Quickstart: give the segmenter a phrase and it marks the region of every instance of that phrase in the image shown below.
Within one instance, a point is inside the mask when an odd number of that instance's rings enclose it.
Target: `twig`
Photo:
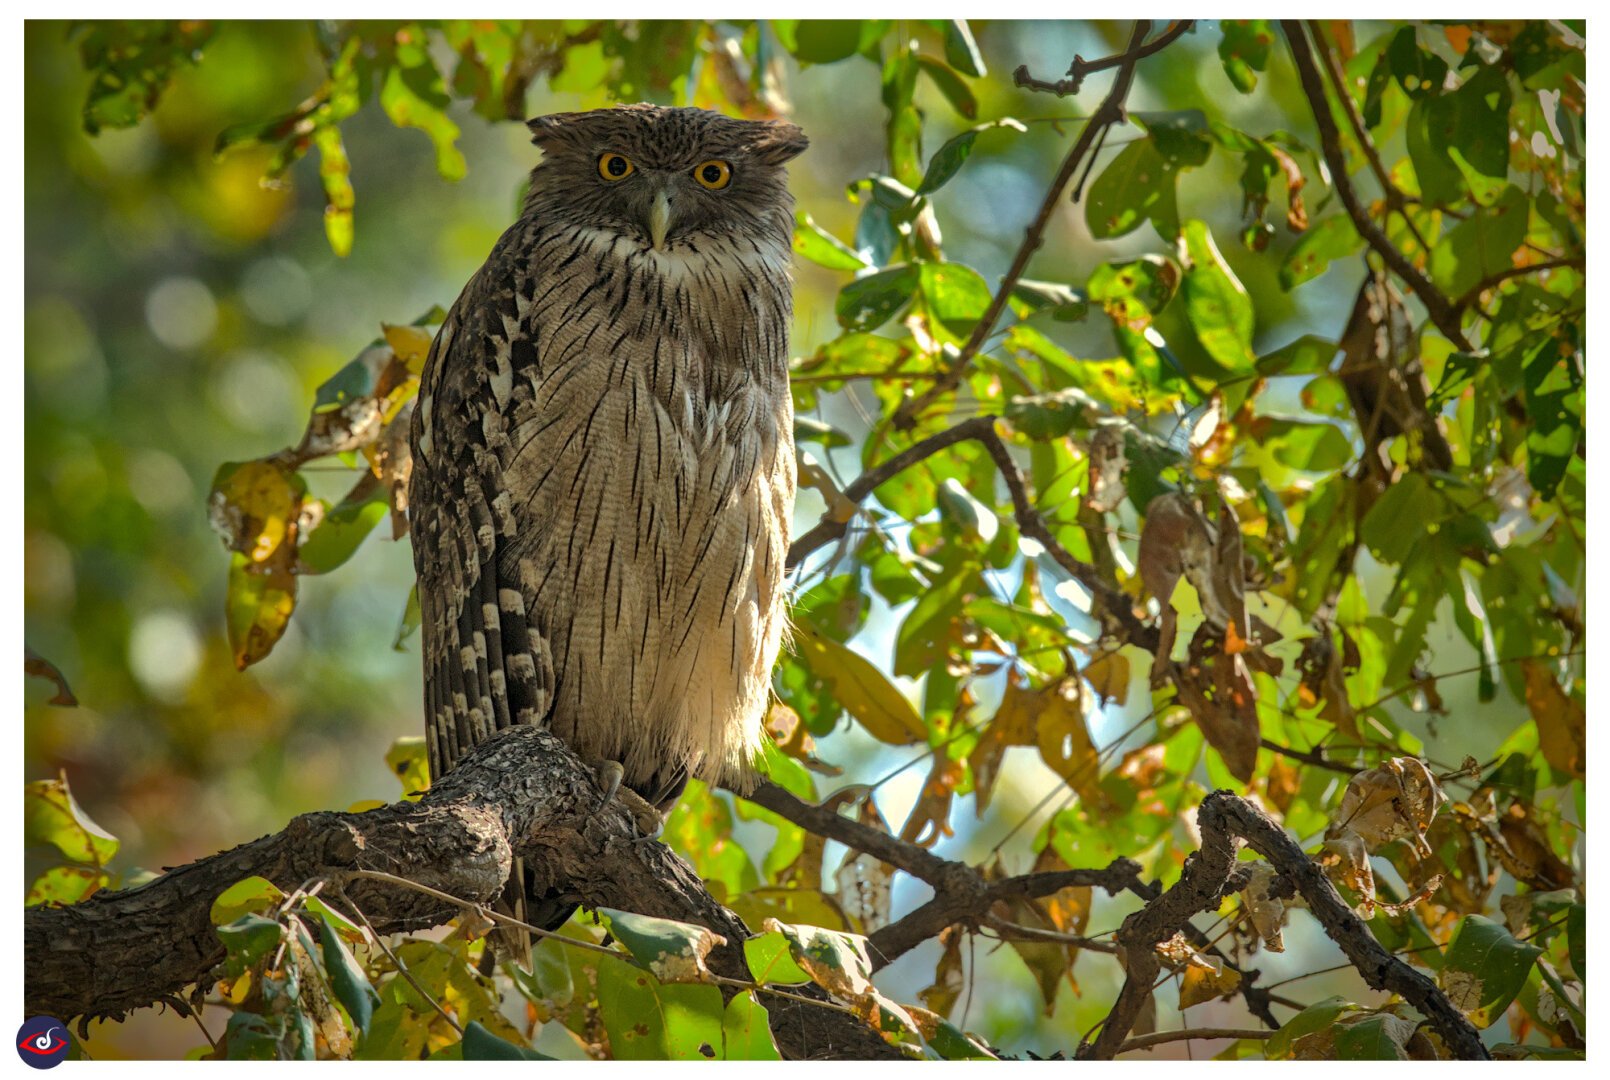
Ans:
[[[1340,134],[1331,112],[1322,78],[1300,21],[1283,19],[1281,25],[1291,51],[1301,84],[1316,122],[1324,155],[1337,191],[1358,233],[1420,300],[1432,321],[1447,338],[1463,351],[1470,351],[1471,345],[1462,328],[1457,307],[1390,240],[1370,216],[1353,186],[1340,143]]]
[[[367,934],[388,958],[397,971],[420,996],[424,998],[445,1021],[456,1030],[461,1039],[464,1034],[464,1029],[458,1022],[415,977],[372,925],[361,909],[348,898],[346,902],[356,917],[362,924]],[[395,883],[410,884],[406,879],[392,878]],[[384,877],[391,878],[391,874]]]
[[[1117,1053],[1131,1054],[1140,1049],[1150,1049],[1163,1043],[1174,1043],[1202,1038],[1270,1038],[1275,1032],[1266,1032],[1260,1028],[1222,1027],[1192,1027],[1182,1032],[1154,1032],[1149,1035],[1139,1035],[1124,1041],[1124,1045],[1117,1047]]]
[[[1014,72],[1014,84],[1020,88],[1066,96],[1078,93],[1085,77],[1096,72],[1117,66],[1128,57],[1126,52],[1088,62],[1076,54],[1065,78],[1054,81],[1041,80],[1031,76],[1026,65],[1020,65]],[[1157,39],[1138,50],[1135,59],[1142,59],[1155,53],[1170,44],[1194,25],[1194,20],[1180,20]]]
[[[1047,225],[1061,202],[1064,191],[1084,157],[1107,127],[1125,120],[1124,103],[1132,82],[1135,65],[1147,52],[1142,46],[1151,25],[1148,20],[1137,20],[1125,52],[1085,66],[1088,71],[1115,65],[1119,68],[1109,92],[1083,129],[1059,168],[1008,269],[983,316],[976,323],[969,338],[948,367],[924,393],[905,400],[891,419],[895,429],[910,430],[923,410],[956,388],[1006,307],[1010,297],[1034,253],[1040,248]],[[1190,23],[1182,22],[1154,43],[1154,52],[1172,42]]]
[[[1585,256],[1573,256],[1552,259],[1524,266],[1512,266],[1497,272],[1477,283],[1454,301],[1456,307],[1462,309],[1469,307],[1486,291],[1512,278],[1564,268],[1582,269],[1585,265]]]
[[[1392,181],[1366,128],[1351,94],[1347,89],[1345,76],[1339,61],[1324,37],[1320,24],[1311,19],[1309,25],[1319,51],[1325,62],[1326,73],[1348,119],[1356,140],[1383,191],[1383,197],[1389,209],[1398,213],[1423,251],[1430,252],[1430,247],[1407,210],[1408,199]]]
[[[1197,816],[1202,838],[1201,849],[1188,858],[1177,884],[1125,920],[1116,937],[1125,951],[1127,974],[1123,988],[1094,1042],[1080,1046],[1080,1058],[1111,1059],[1126,1043],[1126,1036],[1152,988],[1161,966],[1155,947],[1186,926],[1197,912],[1214,909],[1235,888],[1236,852],[1242,839],[1278,870],[1306,900],[1309,909],[1371,988],[1396,993],[1421,1012],[1458,1058],[1480,1060],[1490,1057],[1474,1027],[1435,983],[1381,946],[1319,867],[1284,830],[1254,804],[1227,791],[1216,791],[1203,800]]]
[[[843,490],[842,495],[851,502],[859,503],[887,480],[942,450],[961,442],[979,438],[993,429],[994,417],[979,415],[921,441],[866,471]],[[845,534],[849,522],[835,518],[832,508],[815,526],[791,544],[785,565],[791,570],[815,551]]]

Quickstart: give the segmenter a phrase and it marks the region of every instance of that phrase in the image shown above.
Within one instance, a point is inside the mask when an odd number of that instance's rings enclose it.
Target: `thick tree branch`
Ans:
[[[1242,840],[1271,863],[1305,900],[1309,909],[1371,988],[1397,993],[1423,1014],[1460,1059],[1485,1059],[1489,1056],[1476,1030],[1433,981],[1382,947],[1338,892],[1323,871],[1283,829],[1254,804],[1227,791],[1216,791],[1203,800],[1198,815],[1203,847],[1187,859],[1179,883],[1126,919],[1117,934],[1125,953],[1128,976],[1115,1004],[1094,1042],[1081,1047],[1079,1057],[1109,1059],[1124,1047],[1130,1028],[1151,993],[1161,966],[1156,946],[1188,926],[1194,914],[1213,909],[1237,887],[1236,852]]]
[[[925,392],[902,403],[892,419],[895,428],[909,431],[923,411],[946,394],[955,390],[1004,311],[1012,293],[1025,272],[1032,256],[1042,246],[1045,229],[1062,199],[1063,193],[1085,158],[1108,128],[1125,120],[1124,103],[1132,83],[1135,66],[1142,57],[1168,44],[1190,25],[1188,21],[1178,24],[1150,48],[1143,45],[1152,24],[1146,20],[1137,20],[1124,53],[1083,66],[1086,72],[1110,66],[1119,67],[1111,88],[1083,129],[1059,168],[1008,269],[983,316],[977,321],[969,338],[952,361]],[[1070,75],[1083,61],[1076,60]]]
[[[100,893],[69,907],[27,909],[24,916],[25,996],[27,1012],[62,1017],[116,1017],[159,1000],[175,1000],[190,986],[207,984],[225,952],[210,921],[211,902],[226,888],[246,876],[261,875],[288,892],[317,879],[338,885],[380,933],[414,931],[442,924],[459,913],[459,906],[411,889],[354,875],[352,871],[380,871],[423,884],[469,903],[489,903],[501,892],[513,858],[521,857],[538,884],[590,907],[607,906],[704,925],[727,939],[707,959],[713,973],[751,982],[741,944],[751,933],[739,917],[715,901],[690,867],[662,844],[643,840],[620,802],[601,807],[594,775],[555,735],[519,725],[487,739],[416,803],[397,803],[361,814],[324,812],[303,815],[275,834],[179,868],[133,890]],[[802,999],[764,995],[779,1048],[793,1058],[900,1056],[875,1031],[846,1015]]]
[[[1300,21],[1283,19],[1281,25],[1291,51],[1301,84],[1315,119],[1324,156],[1337,191],[1358,233],[1424,305],[1431,320],[1446,337],[1462,350],[1469,352],[1471,345],[1462,328],[1458,308],[1390,240],[1370,216],[1354,188],[1341,147],[1340,135],[1327,98],[1323,79]]]

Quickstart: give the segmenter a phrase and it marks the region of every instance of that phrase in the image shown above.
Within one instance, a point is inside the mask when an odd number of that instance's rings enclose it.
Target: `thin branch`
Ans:
[[[1281,25],[1291,51],[1301,84],[1316,122],[1324,155],[1337,191],[1358,233],[1386,264],[1416,295],[1439,330],[1461,350],[1470,351],[1471,345],[1463,330],[1457,307],[1390,240],[1370,216],[1353,186],[1340,142],[1340,133],[1335,123],[1326,94],[1324,83],[1300,21],[1283,19]]]
[[[983,316],[976,322],[970,337],[940,377],[922,394],[905,400],[892,418],[893,425],[901,431],[914,427],[917,417],[938,399],[955,390],[1004,311],[1012,293],[1025,272],[1032,256],[1041,246],[1048,223],[1062,201],[1063,193],[1086,155],[1107,127],[1125,121],[1124,102],[1131,86],[1136,63],[1147,53],[1143,44],[1152,24],[1147,20],[1137,20],[1125,52],[1086,66],[1087,71],[1116,65],[1118,71],[1109,92],[1083,129],[1059,168],[1008,269]],[[1157,41],[1152,51],[1164,47],[1190,25],[1183,21]]]
[[[1128,58],[1128,52],[1088,61],[1076,55],[1064,79],[1053,81],[1042,80],[1031,76],[1026,65],[1020,65],[1014,72],[1014,85],[1037,92],[1047,92],[1062,96],[1077,94],[1088,75],[1117,66]],[[1194,20],[1180,20],[1152,42],[1142,47],[1135,55],[1135,59],[1143,59],[1165,48],[1194,25]]]
[[[1277,1032],[1260,1029],[1208,1028],[1156,1032],[1130,1038],[1117,1051],[1118,1055],[1149,1049],[1159,1045],[1181,1041],[1194,1040],[1232,1039],[1267,1040]]]
[[[1116,937],[1125,951],[1126,981],[1093,1043],[1081,1045],[1080,1058],[1111,1059],[1126,1043],[1126,1036],[1149,996],[1161,966],[1155,947],[1185,927],[1196,913],[1217,909],[1224,897],[1237,890],[1237,851],[1242,839],[1280,872],[1306,901],[1309,910],[1371,988],[1396,993],[1421,1012],[1457,1058],[1483,1060],[1490,1057],[1476,1030],[1433,981],[1382,947],[1321,869],[1283,829],[1254,804],[1227,791],[1216,791],[1203,800],[1197,815],[1202,847],[1187,859],[1177,884],[1125,920]]]
[[[1469,307],[1485,292],[1510,279],[1536,273],[1540,273],[1564,268],[1581,269],[1585,266],[1585,256],[1574,256],[1550,259],[1525,266],[1514,266],[1506,268],[1493,274],[1474,285],[1454,302],[1455,306],[1461,309]]]
[[[1353,131],[1355,139],[1382,189],[1384,199],[1389,209],[1398,213],[1423,251],[1430,252],[1430,247],[1407,210],[1408,198],[1392,181],[1370,136],[1351,94],[1347,89],[1345,74],[1337,57],[1329,45],[1317,20],[1310,20],[1309,25],[1319,51],[1325,62],[1325,68],[1332,86]]]

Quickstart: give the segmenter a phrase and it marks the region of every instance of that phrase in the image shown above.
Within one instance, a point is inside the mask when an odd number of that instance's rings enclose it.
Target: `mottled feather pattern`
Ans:
[[[787,381],[792,214],[781,164],[805,146],[793,125],[738,121],[703,112],[635,106],[538,119],[531,125],[546,154],[521,215],[450,310],[428,358],[412,433],[415,463],[409,496],[423,626],[428,744],[433,775],[440,775],[482,738],[513,723],[543,723],[585,758],[621,762],[625,784],[654,803],[667,804],[690,776],[743,786],[761,744],[769,677],[784,629],[783,574],[795,485],[791,403]],[[678,224],[655,249],[644,226],[645,191],[670,190]],[[731,191],[699,193],[684,174],[709,157],[733,162]],[[644,180],[640,188],[607,184],[597,173],[598,154],[607,150],[629,155]]]

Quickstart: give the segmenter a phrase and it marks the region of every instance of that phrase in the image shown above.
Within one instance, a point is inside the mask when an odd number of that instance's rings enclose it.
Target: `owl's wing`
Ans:
[[[414,459],[408,499],[421,614],[426,732],[432,778],[444,775],[462,756],[491,733],[516,723],[539,723],[551,702],[553,675],[547,647],[523,600],[515,558],[506,558],[517,532],[504,470],[512,453],[506,432],[513,407],[511,353],[521,336],[513,268],[496,252],[455,302],[435,339],[425,365],[411,431]],[[522,525],[522,532],[543,528],[536,520]]]

